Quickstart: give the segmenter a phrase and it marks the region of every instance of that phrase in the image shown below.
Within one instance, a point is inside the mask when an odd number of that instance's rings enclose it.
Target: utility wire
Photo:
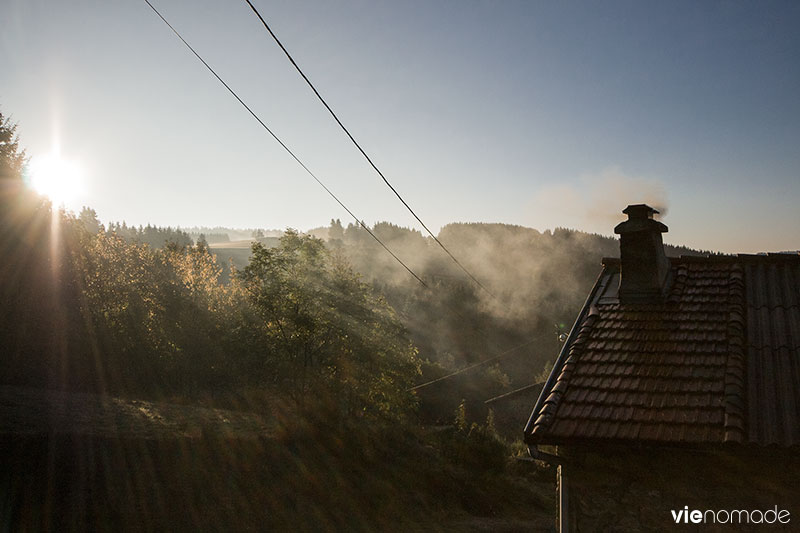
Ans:
[[[494,397],[484,401],[485,406],[486,405],[511,397],[515,396],[523,392],[528,391],[537,387],[545,384],[546,381],[547,380],[527,385],[513,390]]]
[[[361,227],[367,231],[372,238],[376,241],[423,286],[428,288],[427,284],[377,237],[372,230],[347,207],[294,153],[262,120],[215,71],[199,54],[148,0],[143,0],[172,31],[195,56],[237,100],[279,144],[340,206],[358,222]]]
[[[148,0],[143,0],[196,57],[272,137],[347,213],[351,215],[370,236],[425,288],[430,289],[429,285],[409,267],[377,237],[371,229],[361,220],[326,186],[236,93]],[[481,362],[470,365],[455,372],[413,387],[407,390],[414,391],[455,376],[504,357],[540,339],[539,337],[512,348]],[[488,290],[463,267],[432,234],[431,235],[448,254],[478,285],[491,294]],[[463,318],[455,309],[451,309],[454,313]]]
[[[531,344],[540,340],[543,336],[537,336],[537,337],[523,343],[482,361],[473,364],[451,373],[407,389],[408,392],[418,390],[448,379],[473,369],[484,365],[507,356]]]
[[[250,0],[245,0],[251,9],[259,19],[263,25],[294,67],[341,128],[375,171],[394,194],[434,240],[457,265],[482,289],[494,298],[494,296],[476,277],[465,268],[458,260],[431,231],[392,185],[381,171],[346,127],[302,70]]]

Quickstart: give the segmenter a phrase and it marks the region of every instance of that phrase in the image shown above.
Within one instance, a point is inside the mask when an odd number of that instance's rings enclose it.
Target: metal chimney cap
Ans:
[[[628,215],[630,219],[652,219],[654,214],[659,214],[660,212],[646,204],[631,204],[626,207],[622,212]]]
[[[645,204],[630,204],[622,212],[628,215],[628,220],[622,222],[614,228],[614,232],[618,234],[640,232],[656,232],[661,233],[668,232],[668,227],[659,221],[653,219],[653,215],[659,213],[659,211]]]

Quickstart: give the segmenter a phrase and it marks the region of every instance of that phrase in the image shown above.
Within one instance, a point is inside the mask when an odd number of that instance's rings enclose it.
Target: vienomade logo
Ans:
[[[688,505],[680,510],[671,510],[672,517],[676,523],[690,523],[697,524],[701,523],[710,524],[776,524],[774,523],[786,524],[790,522],[790,512],[787,510],[778,510],[777,504],[773,509],[769,509],[764,511],[758,510],[707,510],[703,511],[697,510],[689,510]]]

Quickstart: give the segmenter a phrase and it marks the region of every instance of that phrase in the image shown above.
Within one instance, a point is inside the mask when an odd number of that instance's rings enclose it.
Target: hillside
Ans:
[[[370,435],[328,427],[323,421],[298,426],[297,414],[284,413],[278,404],[270,415],[62,391],[0,386],[0,452],[3,468],[0,477],[6,504],[0,511],[0,522],[16,530],[205,530],[238,531],[277,530],[494,531],[542,530],[551,527],[554,502],[551,469],[513,461],[498,470],[474,462],[490,457],[475,443],[458,443],[447,430],[410,433],[401,430],[377,431]],[[417,475],[421,464],[427,465],[427,475]]]
[[[532,383],[561,348],[557,335],[567,332],[585,297],[598,275],[602,256],[618,256],[618,239],[561,228],[544,232],[521,226],[496,223],[453,223],[443,227],[437,236],[486,289],[478,287],[434,242],[417,231],[384,222],[373,225],[374,233],[431,287],[426,290],[362,229],[352,224],[344,228],[335,220],[329,228],[317,228],[314,233],[328,236],[327,246],[351,264],[392,306],[409,332],[423,359],[427,361],[420,384],[510,350],[509,354],[486,366],[420,390],[422,420],[434,422],[447,420],[461,399],[467,399],[471,418],[481,420],[488,414],[482,401]],[[239,271],[246,266],[250,256],[248,240],[211,244],[211,250],[226,269],[229,260]],[[670,255],[701,253],[684,247],[666,246]],[[509,436],[517,433],[513,421],[500,428]],[[524,420],[517,420],[520,431]]]

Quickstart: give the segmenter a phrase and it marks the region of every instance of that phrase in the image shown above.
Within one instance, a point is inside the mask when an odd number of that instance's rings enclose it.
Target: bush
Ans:
[[[496,432],[493,426],[493,413],[490,411],[486,424],[480,425],[476,423],[467,424],[465,401],[461,402],[456,412],[454,427],[440,434],[440,444],[443,455],[458,465],[475,472],[489,472],[498,473],[504,470],[511,452],[509,446]]]

